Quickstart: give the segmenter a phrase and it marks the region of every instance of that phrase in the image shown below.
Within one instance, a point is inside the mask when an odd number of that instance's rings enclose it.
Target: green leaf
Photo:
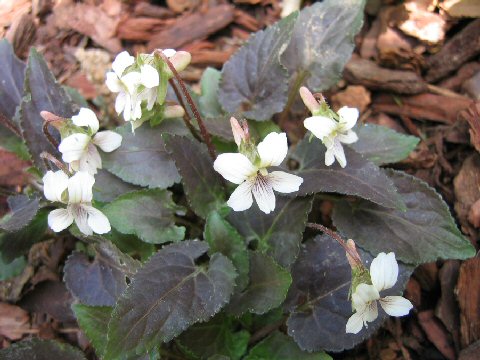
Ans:
[[[170,155],[174,161],[178,171],[182,177],[182,181],[187,199],[193,211],[201,217],[206,218],[211,211],[219,209],[225,202],[225,192],[220,177],[213,169],[213,163],[208,153],[206,146],[193,139],[181,136],[163,135],[165,145]]]
[[[294,262],[299,250],[299,246],[306,223],[308,215],[311,209],[312,201],[312,197],[298,198],[277,197],[277,201],[275,211],[267,215],[254,206],[247,210],[242,212],[231,212],[227,219],[249,243],[253,241],[257,243],[257,248],[262,251],[266,251],[277,262],[284,267],[288,267]]]
[[[150,256],[154,254],[156,250],[154,244],[150,244],[142,241],[137,237],[133,235],[126,234],[122,234],[114,229],[112,229],[109,233],[104,235],[105,238],[112,242],[118,247],[121,252],[128,254],[133,257],[139,257],[143,261],[147,260]]]
[[[163,133],[186,134],[187,132],[181,120],[165,120],[158,126],[151,128],[146,124],[132,132],[130,123],[116,129],[116,132],[120,134],[123,138],[121,147],[110,153],[102,153],[103,164],[104,168],[125,181],[136,185],[145,186],[152,188],[167,188],[180,181],[180,177],[173,161],[167,153],[161,136]]]
[[[237,270],[238,276],[236,280],[236,286],[237,290],[243,290],[248,283],[249,262],[249,258],[245,241],[241,235],[224,219],[220,215],[218,212],[213,212],[208,216],[205,227],[204,236],[209,245],[209,255],[218,252],[229,258]]]
[[[118,301],[109,324],[108,341],[104,360],[127,358],[132,353],[144,353],[160,343],[169,341],[190,326],[197,322],[206,321],[218,312],[228,301],[234,289],[234,282],[236,275],[234,267],[229,259],[220,254],[214,254],[207,263],[196,265],[195,261],[207,252],[208,246],[205,242],[195,241],[184,241],[163,248],[149,259],[145,266],[137,272],[128,288]]]
[[[227,307],[227,311],[236,316],[240,316],[248,311],[257,314],[263,314],[274,308],[279,306],[285,299],[287,292],[292,281],[290,273],[275,262],[272,258],[267,255],[257,252],[249,251],[250,264],[249,283],[246,289],[241,292],[234,295]]]
[[[221,72],[213,68],[207,67],[203,73],[200,81],[201,91],[201,95],[199,98],[199,105],[201,113],[205,117],[214,117],[221,116],[223,112],[220,105],[218,101],[218,94],[219,84],[221,76]]]
[[[40,207],[39,202],[39,198],[36,197],[30,198],[26,195],[16,195],[8,198],[9,206],[13,213],[7,215],[0,220],[0,229],[10,232],[18,231],[28,225],[32,221],[34,217],[37,213]]]
[[[378,166],[386,164],[398,162],[406,158],[416,147],[420,139],[414,136],[406,135],[397,132],[389,128],[372,124],[367,124],[354,129],[360,139],[356,143],[349,145],[353,149]]]
[[[0,254],[4,261],[9,262],[13,261],[18,257],[26,254],[34,243],[42,241],[43,236],[47,228],[47,219],[48,211],[41,209],[35,216],[28,226],[25,227],[20,230],[13,232],[8,232],[0,235]]]
[[[388,208],[394,208],[405,209],[405,205],[397,191],[391,179],[384,174],[379,167],[364,158],[353,150],[346,147],[344,147],[347,162],[347,166],[343,169],[337,162],[330,166],[326,166],[324,161],[326,149],[324,145],[315,137],[310,143],[308,138],[304,138],[295,148],[290,156],[295,160],[299,162],[299,167],[296,174],[304,179],[303,183],[300,187],[298,194],[302,195],[320,192],[330,192],[358,196]]]
[[[219,100],[224,109],[231,113],[241,111],[248,118],[258,120],[268,120],[274,114],[282,111],[287,100],[288,84],[288,74],[285,68],[280,63],[280,56],[285,49],[290,39],[298,13],[295,13],[267,28],[252,35],[246,44],[237,52],[231,58],[223,67],[219,93]]]
[[[23,271],[27,264],[27,262],[24,256],[19,257],[10,262],[4,262],[0,255],[0,281],[4,281],[16,276],[20,275]]]
[[[336,203],[333,215],[335,226],[348,237],[354,239],[361,246],[373,253],[384,251],[393,251],[400,260],[412,264],[418,264],[435,261],[439,259],[465,259],[475,256],[475,250],[469,240],[464,237],[458,229],[450,213],[447,205],[436,191],[421,180],[401,172],[391,170],[386,173],[392,179],[407,207],[406,212],[390,209],[385,209],[373,204],[363,201],[355,203],[350,203],[343,201]]]
[[[95,200],[103,202],[110,202],[119,196],[126,193],[134,191],[140,190],[141,188],[132,184],[125,182],[118,177],[103,169],[99,169],[98,173],[95,176],[95,183],[93,187],[93,195]]]
[[[299,15],[289,44],[281,58],[282,64],[287,67],[291,74],[296,74],[297,80],[308,79],[299,83],[308,86],[311,91],[317,92],[329,89],[340,79],[343,68],[350,58],[354,48],[354,37],[361,29],[363,22],[363,9],[365,4],[365,0],[326,0],[303,9]]]
[[[303,352],[292,339],[279,331],[275,331],[275,332],[252,348],[245,360],[268,360],[272,359],[279,360],[293,360],[297,359],[308,360],[331,360],[332,358],[324,352],[309,353]]]
[[[99,358],[104,353],[106,342],[107,344],[107,338],[108,326],[113,308],[106,306],[89,306],[81,304],[74,304],[72,307],[79,325],[93,346]]]
[[[45,110],[62,117],[69,118],[75,114],[79,108],[70,98],[60,84],[58,84],[42,56],[32,47],[29,56],[25,79],[24,90],[24,96],[21,103],[20,112],[20,122],[24,138],[35,165],[40,169],[47,170],[43,161],[40,155],[43,151],[47,151],[52,154],[61,157],[58,151],[47,139],[42,130],[44,121],[40,114],[40,112]],[[52,133],[59,141],[59,133],[52,129]]]
[[[32,338],[32,339],[20,341],[9,346],[8,348],[0,350],[0,358],[11,360],[23,360],[27,359],[38,360],[86,360],[85,356],[79,349],[67,344],[52,340],[45,340],[37,338]]]
[[[94,260],[90,262],[87,256],[81,252],[75,251],[70,255],[65,263],[64,270],[64,282],[70,293],[82,303],[86,305],[95,306],[113,306],[120,295],[126,288],[126,279],[125,275],[121,270],[114,266],[113,262],[97,253]]]
[[[321,235],[303,245],[301,252],[292,270],[293,281],[284,307],[289,310],[290,314],[287,321],[288,333],[302,349],[310,352],[323,350],[337,352],[352,348],[376,332],[388,315],[380,308],[378,318],[357,334],[345,333],[347,319],[353,314],[351,303],[348,296],[351,283],[351,269],[346,257],[345,252],[333,239],[326,235]],[[381,296],[396,295],[401,295],[412,272],[413,267],[399,263],[399,277],[394,287],[381,292]],[[370,254],[358,248],[359,253],[364,263],[368,269],[373,258]]]
[[[128,193],[120,196],[102,209],[102,211],[108,218],[111,224],[115,229],[124,234],[132,234],[137,236],[142,240],[148,243],[158,244],[183,240],[185,233],[185,228],[174,225],[175,215],[184,213],[184,208],[174,203],[172,199],[172,195],[169,191],[160,189],[149,189]]]
[[[236,325],[231,319],[223,314],[219,314],[207,322],[196,324],[191,327],[185,332],[178,337],[178,341],[184,346],[188,348],[198,359],[206,359],[214,355],[223,355],[232,360],[239,360],[245,354],[250,336],[249,331],[242,330],[238,331],[235,329]]]

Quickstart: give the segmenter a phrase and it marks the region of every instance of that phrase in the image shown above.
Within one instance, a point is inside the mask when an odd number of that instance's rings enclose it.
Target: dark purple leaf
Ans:
[[[6,231],[11,232],[17,231],[28,225],[33,219],[37,213],[40,207],[39,204],[39,198],[35,197],[31,198],[26,195],[16,195],[8,198],[8,202],[12,213],[3,218],[0,222],[0,228]]]
[[[7,348],[0,351],[0,358],[8,360],[27,360],[25,359],[34,360],[86,360],[86,358],[80,350],[68,344],[62,342],[51,340],[45,340],[37,338],[31,338],[33,339],[24,340],[11,345]]]

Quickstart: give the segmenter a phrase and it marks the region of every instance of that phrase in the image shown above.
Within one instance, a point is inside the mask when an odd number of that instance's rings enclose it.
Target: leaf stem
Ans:
[[[290,110],[298,94],[299,90],[308,74],[308,71],[303,70],[296,75],[295,81],[288,95],[287,102],[283,111],[280,116],[279,126],[282,128],[283,125],[286,120]]]
[[[45,136],[52,145],[56,148],[58,148],[59,144],[58,142],[53,136],[50,132],[48,125],[53,121],[50,120],[45,120],[43,124],[43,125],[42,129]]]
[[[165,56],[161,50],[155,50],[155,54],[160,57],[167,65],[172,72],[180,87],[198,124],[202,137],[204,141],[207,146],[210,156],[214,162],[216,158],[216,154],[215,149],[212,142],[211,136],[207,130],[202,119],[200,114],[185,84],[179,75],[177,71],[169,59]]]
[[[185,124],[192,134],[197,140],[201,141],[201,139],[196,130],[191,122],[191,118],[189,113],[185,111],[185,115],[183,117]],[[183,100],[183,97],[178,88],[173,80],[174,79],[169,79],[169,82],[173,89],[180,104],[184,109],[186,108],[185,104]]]
[[[70,176],[70,172],[66,166],[54,156],[51,154],[45,151],[40,154],[40,158],[47,160],[56,165],[58,169],[62,170],[64,173]],[[49,168],[49,166],[46,167]]]
[[[3,125],[17,136],[23,139],[23,137],[19,128],[9,119],[2,113],[0,111],[0,123],[3,124]]]
[[[364,266],[363,265],[357,254],[349,247],[347,246],[345,242],[338,233],[327,227],[323,225],[315,223],[307,223],[306,226],[313,229],[321,231],[337,241],[353,260],[358,264],[362,266]]]

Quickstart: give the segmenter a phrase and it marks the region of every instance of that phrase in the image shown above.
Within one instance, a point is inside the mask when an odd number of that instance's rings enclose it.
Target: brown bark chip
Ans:
[[[26,331],[30,328],[29,321],[29,317],[27,312],[21,308],[17,306],[6,303],[0,303],[0,335],[4,336],[11,340],[18,340],[22,338],[25,331]]]
[[[460,268],[459,276],[456,290],[460,307],[460,321],[461,341],[462,347],[465,347],[480,339],[480,288],[479,284],[480,274],[480,258],[476,257],[465,261]]]

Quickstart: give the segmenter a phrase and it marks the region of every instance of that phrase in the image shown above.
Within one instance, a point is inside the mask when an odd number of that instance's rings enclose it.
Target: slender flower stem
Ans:
[[[287,102],[283,111],[280,115],[280,119],[279,124],[281,128],[282,128],[285,122],[288,118],[289,112],[298,94],[299,90],[308,74],[307,70],[302,72],[298,73],[295,79],[295,81],[288,95]]]
[[[53,136],[50,132],[48,126],[51,121],[47,120],[45,120],[42,128],[44,134],[50,143],[56,148],[58,148],[59,144],[58,142]]]
[[[41,153],[40,156],[42,159],[47,160],[56,165],[58,169],[62,170],[65,174],[70,175],[70,173],[67,167],[53,155],[45,151]]]
[[[357,254],[350,248],[347,246],[345,242],[338,233],[323,225],[315,223],[307,223],[306,226],[313,229],[321,231],[328,235],[337,241],[350,256],[353,259],[360,265],[363,265]]]
[[[191,122],[191,118],[188,112],[186,111],[185,110],[185,114],[183,117],[185,124],[192,134],[197,140],[201,141],[201,139],[198,134],[196,130]],[[186,108],[185,104],[183,100],[183,97],[178,88],[172,78],[171,80],[170,78],[169,82],[173,89],[180,104],[184,109]]]
[[[21,138],[23,138],[23,137],[19,128],[9,119],[2,113],[0,113],[0,123],[2,124],[17,136]]]
[[[197,122],[203,139],[207,147],[212,160],[216,160],[216,154],[215,149],[213,145],[211,137],[206,128],[201,117],[200,113],[195,105],[193,100],[188,91],[185,84],[179,75],[177,71],[169,59],[165,56],[161,50],[156,50],[155,53],[158,56],[164,61],[172,72],[180,87],[192,111]]]

